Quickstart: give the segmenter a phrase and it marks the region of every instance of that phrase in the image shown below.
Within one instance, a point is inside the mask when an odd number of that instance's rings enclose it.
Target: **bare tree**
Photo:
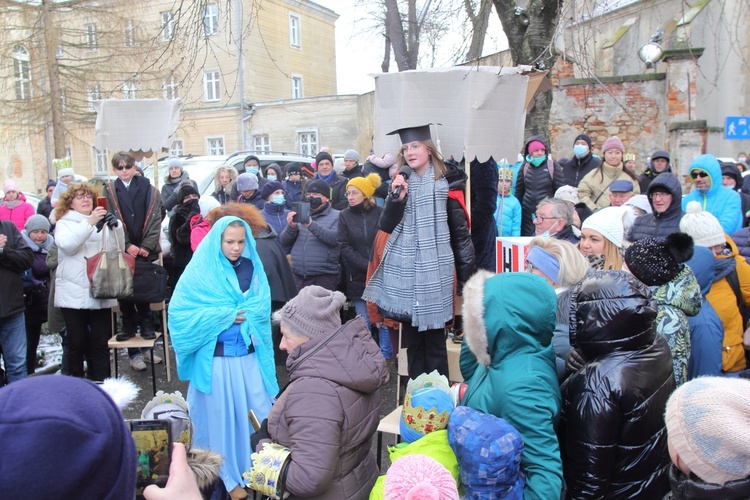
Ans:
[[[464,0],[464,7],[468,16],[471,26],[471,40],[470,45],[465,58],[467,62],[481,57],[492,7],[492,0]]]

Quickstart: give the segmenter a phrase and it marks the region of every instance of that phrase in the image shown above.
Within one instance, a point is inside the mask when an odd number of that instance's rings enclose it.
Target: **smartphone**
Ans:
[[[310,221],[310,204],[306,202],[293,202],[292,205],[291,211],[295,212],[295,215],[292,220],[294,223],[305,224]]]
[[[132,436],[136,446],[137,461],[136,490],[136,499],[143,499],[143,489],[147,486],[153,484],[164,486],[167,482],[171,460],[172,443],[171,434],[171,422],[167,420],[130,420],[129,422]]]
[[[101,207],[107,210],[107,201],[106,197],[97,197],[97,207]]]

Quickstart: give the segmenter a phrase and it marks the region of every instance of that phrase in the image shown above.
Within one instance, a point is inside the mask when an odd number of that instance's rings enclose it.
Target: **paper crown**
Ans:
[[[412,442],[429,433],[446,428],[451,414],[455,406],[455,401],[448,382],[447,378],[434,371],[429,374],[422,374],[415,379],[408,382],[401,418],[400,427],[401,435],[405,442]]]
[[[58,171],[65,168],[70,168],[72,165],[71,157],[64,157],[66,158],[57,159],[53,159],[53,167],[54,165],[56,171]]]
[[[292,450],[277,443],[264,443],[260,452],[253,453],[251,456],[252,464],[251,469],[243,474],[247,487],[262,494],[274,499],[280,499],[282,494],[281,489],[283,481],[282,475],[288,463],[288,458]]]
[[[625,153],[627,154],[623,155],[623,162],[631,161],[635,161],[636,159],[636,154],[632,153]]]

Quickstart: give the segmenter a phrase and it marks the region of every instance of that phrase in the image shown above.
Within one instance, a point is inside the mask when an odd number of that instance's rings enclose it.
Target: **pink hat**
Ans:
[[[5,193],[12,191],[18,192],[18,188],[16,182],[10,179],[6,179],[3,185],[3,189]]]
[[[542,149],[546,151],[546,147],[543,142],[534,140],[530,143],[527,149],[528,150],[528,154],[532,154],[536,151],[540,149]]]
[[[622,141],[616,136],[612,136],[606,140],[604,144],[602,149],[602,153],[612,149],[616,149],[620,150],[624,155],[625,149]]]
[[[394,462],[387,472],[384,487],[384,498],[396,500],[455,500],[459,498],[456,482],[446,468],[433,458],[423,455],[416,454],[402,457]]]

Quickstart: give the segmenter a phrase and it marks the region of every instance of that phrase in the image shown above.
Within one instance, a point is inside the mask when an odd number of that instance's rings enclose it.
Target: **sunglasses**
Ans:
[[[692,179],[708,177],[708,173],[704,171],[692,171],[690,175]]]
[[[124,169],[129,170],[135,167],[133,166],[135,165],[127,165],[123,166],[118,166],[114,167],[115,170],[120,171]]]

